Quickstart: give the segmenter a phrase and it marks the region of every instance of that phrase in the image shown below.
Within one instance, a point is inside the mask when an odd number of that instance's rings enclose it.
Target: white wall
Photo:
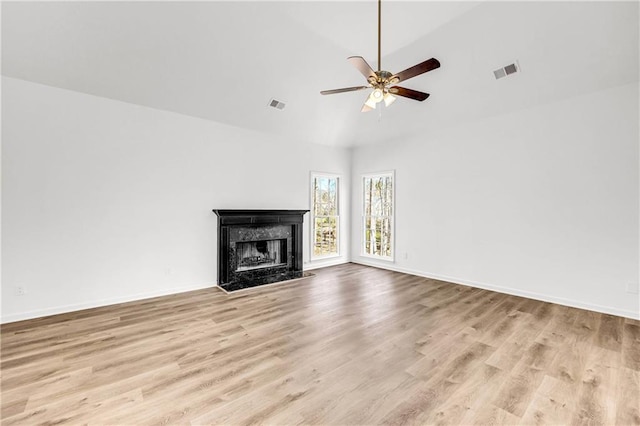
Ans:
[[[294,141],[289,141],[204,120],[8,78],[2,78],[2,318],[4,322],[215,285],[216,273],[216,219],[212,208],[309,208],[309,171],[341,173],[343,215],[342,262],[349,260],[368,262],[360,256],[360,173],[395,169],[397,186],[396,233],[396,262],[377,264],[418,274],[631,317],[639,317],[638,295],[626,293],[626,284],[638,285],[639,182],[638,163],[638,84],[627,85],[505,115],[493,117],[382,146],[346,150]],[[318,266],[308,262],[308,225],[305,234],[305,269]],[[25,286],[27,295],[17,296],[16,287]]]
[[[352,260],[519,295],[631,317],[640,318],[638,294],[627,293],[627,285],[639,286],[639,178],[638,87],[635,83],[558,102],[477,121],[381,146],[357,148],[352,152],[352,237]],[[394,263],[374,262],[360,256],[362,203],[360,197],[360,173],[396,170],[396,259]]]
[[[277,138],[204,120],[9,78],[2,77],[2,321],[6,322],[112,303],[212,286],[216,283],[216,217],[213,208],[267,208],[309,209],[309,174],[311,170],[339,173],[343,176],[343,206],[349,201],[350,152],[345,149],[327,147],[298,141],[281,141]],[[305,217],[305,268],[313,267],[308,261],[308,213]],[[347,261],[348,238],[343,238],[342,256],[337,262]],[[26,295],[17,295],[17,286],[25,286]],[[348,215],[344,215],[342,226],[348,231]]]

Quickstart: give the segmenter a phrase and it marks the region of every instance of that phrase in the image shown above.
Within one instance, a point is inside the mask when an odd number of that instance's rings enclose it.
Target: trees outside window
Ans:
[[[312,258],[319,258],[335,256],[339,256],[339,177],[335,175],[324,174],[320,173],[312,173],[311,178],[311,184],[312,202],[311,211],[313,216],[312,229]]]
[[[393,219],[394,201],[393,172],[386,172],[363,175],[363,255],[389,260],[393,260]]]

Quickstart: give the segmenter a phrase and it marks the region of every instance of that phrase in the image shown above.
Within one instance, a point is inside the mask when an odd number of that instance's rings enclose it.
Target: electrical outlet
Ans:
[[[167,267],[165,271],[165,274],[168,276],[170,276],[174,274],[174,269],[170,267]]]
[[[631,294],[638,294],[639,292],[639,288],[638,283],[628,283],[627,285],[627,289],[626,291]]]
[[[18,296],[22,296],[26,294],[26,288],[23,286],[17,286],[16,288],[17,294]]]
[[[409,255],[407,254],[409,253],[405,252],[403,254],[403,258],[404,260],[408,260]]]

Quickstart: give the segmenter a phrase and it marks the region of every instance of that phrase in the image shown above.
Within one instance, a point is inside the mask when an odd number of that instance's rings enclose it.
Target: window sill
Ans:
[[[311,256],[309,260],[310,260],[310,262],[316,261],[320,261],[329,259],[333,259],[341,257],[341,255],[339,254],[330,254],[332,255],[316,256]]]
[[[373,259],[374,259],[391,263],[393,263],[395,262],[395,258],[393,257],[375,256],[377,255],[363,254],[361,252],[360,256],[364,258]]]

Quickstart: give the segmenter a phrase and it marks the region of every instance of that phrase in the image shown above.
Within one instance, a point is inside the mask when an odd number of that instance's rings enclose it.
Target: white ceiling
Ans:
[[[377,6],[375,0],[351,2],[28,2],[2,3],[2,75],[277,134],[297,140],[344,146],[390,141],[415,133],[550,102],[638,80],[638,2],[487,2],[383,1],[382,67],[394,73],[434,56],[441,61],[443,67],[403,83],[407,87],[431,93],[430,99],[421,103],[402,98],[387,109],[363,114],[359,112],[367,92],[320,96],[319,90],[361,85],[365,79],[345,60],[350,55],[362,55],[376,68]],[[496,82],[492,70],[518,59],[523,72]],[[272,97],[287,102],[284,112],[266,106]]]

